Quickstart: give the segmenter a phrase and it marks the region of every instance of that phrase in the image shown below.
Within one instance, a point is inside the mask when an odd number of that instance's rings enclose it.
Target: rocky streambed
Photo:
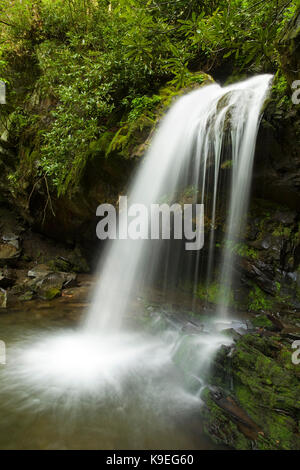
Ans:
[[[140,297],[132,305],[132,317],[126,319],[132,325],[138,325],[142,331],[149,331],[154,338],[165,336],[164,341],[168,344],[173,341],[172,360],[187,391],[199,401],[193,416],[198,416],[197,421],[200,430],[217,445],[223,445],[237,449],[300,449],[299,421],[300,417],[300,366],[292,362],[293,343],[300,339],[300,314],[245,314],[228,322],[212,325],[212,307],[199,301],[193,312],[188,309],[188,298],[185,293],[179,294],[176,304],[162,303],[159,292],[155,291],[153,295],[154,301]],[[23,332],[34,325],[34,329],[47,331],[50,325],[59,331],[63,328],[77,325],[88,307],[94,279],[91,275],[78,275],[73,286],[62,285],[61,295],[50,299],[44,298],[36,291],[37,298],[25,301],[18,298],[17,302],[2,311],[0,318],[1,338],[6,339],[12,332],[16,335],[21,324]],[[27,273],[26,284],[35,285],[43,279],[65,279],[66,273],[60,272],[51,273],[45,272],[38,264],[33,273]],[[212,327],[215,334],[220,335],[211,360],[205,361],[211,343]],[[74,282],[73,274],[70,279]]]
[[[237,268],[241,281],[232,310],[234,314],[230,324],[220,326],[217,333],[222,335],[211,362],[205,363],[203,348],[211,332],[211,323],[215,310],[212,288],[205,292],[200,289],[192,308],[190,294],[182,285],[168,295],[157,289],[151,289],[145,297],[137,295],[132,307],[132,317],[126,320],[144,330],[150,327],[151,335],[174,334],[177,338],[176,350],[171,358],[187,390],[199,401],[192,414],[197,417],[196,424],[207,437],[206,445],[194,442],[193,446],[225,446],[238,449],[300,449],[300,365],[292,362],[293,346],[300,338],[300,315],[298,307],[298,217],[296,212],[283,207],[279,210],[269,204],[252,210],[245,243],[234,248],[237,253]],[[59,243],[33,231],[10,210],[2,206],[0,229],[0,339],[6,340],[9,331],[25,331],[30,326],[46,331],[50,325],[58,329],[78,325],[90,302],[94,279],[92,275],[85,273],[89,268],[79,247],[73,244]]]

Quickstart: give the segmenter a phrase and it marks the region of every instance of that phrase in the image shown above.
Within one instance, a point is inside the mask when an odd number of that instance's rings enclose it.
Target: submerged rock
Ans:
[[[0,270],[0,287],[5,289],[14,285],[15,281],[15,277],[12,271],[6,268],[2,270]]]
[[[246,333],[246,330],[241,329],[237,330],[236,330],[233,328],[227,328],[220,331],[221,334],[227,336],[231,338],[235,341],[237,341],[240,337],[241,335]]]
[[[32,300],[37,297],[43,300],[51,300],[61,295],[63,289],[77,286],[77,276],[75,273],[53,272],[49,266],[42,264],[40,264],[26,272],[25,270],[17,270],[13,285],[11,285],[8,291],[9,299],[9,304],[14,306],[15,302]],[[1,276],[0,278],[0,287],[1,285]]]
[[[19,246],[19,242],[16,240],[12,240],[14,241],[6,242],[0,242],[0,264],[7,263],[14,260],[18,259],[21,253]]]
[[[22,301],[29,301],[33,299],[34,297],[34,292],[32,291],[26,291],[26,292],[19,296],[19,300]]]
[[[47,273],[42,279],[38,279],[35,286],[35,289],[38,296],[39,297],[45,300],[51,300],[56,297],[60,296],[62,291],[63,287],[70,287],[75,284],[76,279],[76,275],[68,273]]]
[[[51,272],[52,272],[51,268],[47,265],[43,264],[40,264],[36,266],[28,271],[28,277],[35,278],[40,278],[44,276],[45,276]]]
[[[63,285],[63,280],[60,276],[53,273],[49,274],[47,274],[43,279],[37,282],[36,287],[36,291],[39,298],[46,300],[51,300],[56,297],[58,297],[61,293],[61,292]]]

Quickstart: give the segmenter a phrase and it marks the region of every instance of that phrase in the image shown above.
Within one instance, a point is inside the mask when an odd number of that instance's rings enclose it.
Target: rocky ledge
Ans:
[[[239,450],[300,450],[300,313],[283,316],[271,314],[244,315],[244,320],[220,321],[212,320],[212,312],[207,309],[201,314],[201,306],[198,301],[198,312],[192,316],[190,312],[163,310],[159,304],[147,307],[144,326],[150,327],[152,332],[160,334],[166,331],[173,331],[176,337],[176,346],[171,356],[191,392],[202,398],[202,404],[200,410],[204,431],[216,444]],[[217,334],[216,341],[211,337]],[[215,355],[211,352],[215,346]]]
[[[209,384],[202,393],[204,404],[202,411],[206,432],[215,442],[225,444],[236,449],[252,449],[269,450],[273,449],[290,450],[300,450],[300,364],[293,363],[292,357],[294,352],[293,345],[294,341],[300,338],[300,314],[294,314],[293,323],[285,324],[276,317],[258,316],[253,321],[253,328],[244,335],[235,334],[234,344],[230,346],[223,346],[216,355],[212,369]]]
[[[89,267],[78,246],[63,244],[53,241],[38,233],[33,232],[20,217],[16,216],[10,209],[2,206],[0,212],[0,309],[15,307],[26,301],[35,299],[50,300],[61,296],[64,289],[74,287],[77,282],[77,274],[88,272]]]

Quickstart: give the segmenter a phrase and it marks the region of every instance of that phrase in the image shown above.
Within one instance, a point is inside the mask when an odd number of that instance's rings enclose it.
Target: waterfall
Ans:
[[[40,429],[50,429],[57,440],[67,446],[67,437],[76,430],[89,448],[167,448],[190,448],[192,436],[198,436],[201,423],[199,415],[203,389],[207,386],[216,354],[222,345],[231,346],[232,338],[223,330],[244,328],[244,322],[229,317],[228,293],[233,285],[234,253],[231,245],[242,236],[249,195],[256,138],[263,104],[272,77],[267,74],[224,88],[214,84],[195,90],[178,99],[160,123],[149,150],[142,161],[128,193],[128,208],[134,203],[148,205],[165,202],[183,204],[187,201],[204,204],[205,240],[203,249],[194,252],[186,250],[185,240],[126,239],[128,219],[126,207],[122,206],[118,230],[122,238],[109,241],[99,265],[98,279],[91,307],[83,325],[75,328],[67,324],[58,330],[56,325],[40,323],[40,330],[26,321],[26,328],[11,323],[11,334],[17,336],[14,344],[8,348],[8,367],[0,370],[2,413],[0,421],[6,423],[11,410],[11,429],[27,415],[26,425],[20,428],[20,441],[23,445],[24,435],[36,436],[39,447]],[[186,281],[197,299],[199,282],[209,285],[216,277],[222,285],[219,308],[211,316],[203,315],[193,318],[180,300],[178,316],[168,310],[163,301],[163,294],[171,303]],[[154,292],[157,287],[162,299],[157,308],[145,314],[143,304],[143,292]],[[188,421],[196,416],[196,430],[190,435]],[[216,243],[222,235],[221,256],[216,256]],[[127,314],[135,321],[134,329],[128,327]],[[131,312],[134,307],[141,319],[140,324]],[[185,296],[193,306],[193,295]],[[37,415],[39,427],[31,417]],[[220,213],[223,218],[221,231],[219,221]],[[146,214],[139,222],[149,221]]]
[[[244,226],[249,196],[256,139],[263,105],[272,77],[271,75],[262,75],[225,87],[213,84],[200,88],[185,95],[177,100],[163,119],[141,164],[128,193],[129,203],[138,203],[146,206],[166,200],[177,203],[181,193],[188,187],[190,199],[193,203],[200,202],[204,204],[205,217],[209,222],[205,229],[208,253],[204,269],[202,252],[198,252],[192,257],[182,251],[182,245],[171,243],[164,240],[133,240],[117,239],[110,242],[100,263],[98,281],[91,308],[85,321],[85,328],[91,332],[116,330],[120,327],[123,318],[130,309],[132,299],[142,291],[143,287],[158,278],[162,288],[170,278],[178,279],[182,270],[186,273],[191,272],[192,281],[196,290],[200,271],[204,270],[206,282],[210,281],[215,260],[215,237],[217,209],[222,203],[227,211],[226,230],[219,278],[222,285],[219,312],[225,314],[228,309],[228,293],[231,289],[233,278],[234,252],[230,247],[241,235]],[[231,167],[231,176],[228,185],[229,191],[223,195],[221,191],[221,167],[225,164]],[[127,228],[127,214],[123,212],[120,217],[119,228],[121,233],[126,234]],[[223,204],[222,197],[228,198],[228,203]]]

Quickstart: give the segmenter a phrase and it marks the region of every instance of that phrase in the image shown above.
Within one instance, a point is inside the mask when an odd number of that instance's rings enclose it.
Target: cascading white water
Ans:
[[[40,324],[41,331],[22,331],[8,348],[8,368],[0,371],[1,384],[0,397],[0,424],[5,430],[1,435],[0,447],[9,448],[10,433],[6,433],[8,409],[13,420],[9,424],[22,448],[34,444],[43,448],[45,443],[40,441],[41,429],[63,448],[68,447],[68,436],[81,439],[87,437],[86,448],[171,448],[191,448],[191,439],[183,433],[178,435],[179,415],[188,418],[197,414],[201,403],[200,394],[208,378],[213,358],[221,345],[231,345],[231,338],[221,332],[228,327],[241,328],[241,322],[221,320],[217,313],[215,318],[191,320],[190,314],[176,316],[163,312],[152,312],[152,334],[121,329],[122,319],[131,308],[131,303],[143,288],[158,278],[162,289],[172,275],[177,283],[182,271],[192,274],[192,282],[197,285],[201,265],[205,279],[209,282],[213,272],[217,215],[223,208],[219,201],[224,197],[219,188],[229,186],[228,211],[225,247],[238,238],[242,230],[248,202],[255,144],[262,105],[272,77],[264,75],[224,88],[213,84],[195,91],[179,99],[164,118],[129,192],[129,204],[133,202],[148,205],[166,200],[175,201],[180,200],[180,195],[188,186],[191,202],[203,202],[210,226],[204,267],[202,250],[192,257],[188,257],[181,242],[175,246],[168,240],[115,240],[111,242],[100,265],[98,282],[91,309],[84,324],[74,331],[69,328],[45,330]],[[219,313],[227,313],[227,293],[231,286],[234,258],[232,250],[224,249],[219,271],[225,287]],[[223,181],[222,166],[230,161],[232,168],[230,181]],[[121,231],[126,232],[126,217],[123,212],[120,222]],[[200,419],[192,436],[199,435]],[[28,434],[29,444],[23,441]],[[197,448],[204,442],[196,442]]]
[[[207,272],[209,278],[211,274],[214,252],[214,241],[215,223],[221,161],[225,146],[225,138],[229,133],[231,142],[226,142],[226,147],[231,149],[226,154],[226,158],[232,160],[232,170],[230,198],[228,213],[226,240],[235,240],[241,233],[248,202],[252,173],[253,159],[262,106],[272,77],[271,75],[263,75],[223,88],[216,84],[203,87],[180,98],[171,108],[163,120],[141,165],[128,194],[129,203],[138,203],[148,206],[153,203],[159,203],[166,195],[170,197],[175,196],[180,189],[192,185],[194,196],[193,202],[199,201],[198,188],[200,192],[200,201],[205,204],[207,199],[212,198],[209,215],[211,223]],[[92,305],[86,321],[87,330],[93,332],[118,329],[124,315],[129,309],[133,293],[138,293],[151,274],[155,276],[162,252],[162,243],[158,243],[149,256],[148,240],[114,240],[108,248],[101,263],[98,282]],[[232,286],[233,250],[228,249],[224,251],[220,278],[224,281],[223,297],[220,301],[226,311],[227,290]],[[120,226],[122,233],[126,232],[127,217],[124,213],[120,218]],[[202,254],[198,252],[193,283],[197,284],[199,260]],[[209,184],[209,172],[213,168],[213,185]],[[170,253],[169,257],[174,257],[175,253]]]
[[[240,91],[231,95],[229,106],[233,108],[231,129],[232,151],[232,179],[225,245],[221,270],[221,278],[225,287],[224,292],[224,297],[220,307],[219,313],[226,315],[228,308],[229,291],[231,287],[234,259],[234,253],[229,244],[234,243],[241,235],[246,221],[245,216],[247,212],[252,176],[253,164],[256,142],[261,116],[263,103],[271,81],[273,77],[268,75],[264,75],[243,83]]]

